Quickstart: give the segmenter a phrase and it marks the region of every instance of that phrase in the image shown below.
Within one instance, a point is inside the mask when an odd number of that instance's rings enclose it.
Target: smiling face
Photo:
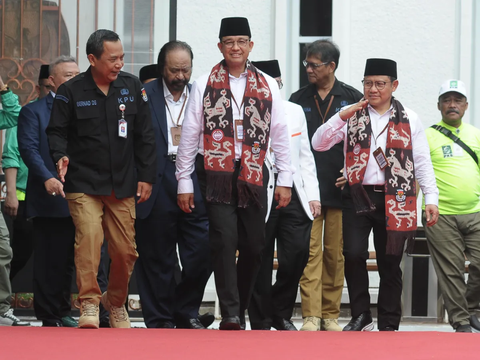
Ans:
[[[226,62],[229,68],[236,68],[241,67],[245,65],[249,55],[252,50],[254,45],[253,41],[249,40],[248,36],[243,35],[241,36],[228,36],[222,37],[221,42],[218,43],[218,47],[223,55]]]
[[[442,95],[439,99],[437,106],[440,111],[442,115],[442,120],[449,125],[456,127],[460,126],[461,122],[466,110],[468,109],[468,103],[466,97],[459,93],[455,92],[449,92]]]
[[[103,52],[99,58],[96,58],[93,54],[89,54],[88,57],[92,70],[92,74],[97,84],[100,85],[108,84],[116,80],[120,72],[124,65],[124,53],[121,41],[104,41],[103,46]]]
[[[392,82],[390,77],[382,75],[382,76],[377,75],[375,76],[364,76],[364,97],[368,100],[370,105],[380,113],[383,114],[390,106],[393,92],[397,89],[398,85],[398,80],[395,80]],[[377,87],[378,82],[386,85],[380,91]],[[370,83],[370,81],[372,85],[369,89],[365,84]]]

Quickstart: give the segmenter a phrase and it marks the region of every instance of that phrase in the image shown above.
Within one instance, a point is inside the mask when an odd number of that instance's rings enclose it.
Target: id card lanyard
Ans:
[[[119,121],[118,119],[118,136],[123,138],[127,138],[127,123],[125,119],[125,111],[126,107],[125,104],[120,104],[119,107],[120,112],[121,110],[122,117]]]
[[[188,96],[188,92],[185,96],[180,112],[175,123],[167,101],[165,101],[165,104],[170,117],[171,121],[173,125],[170,129],[171,134],[172,138],[172,142],[173,146],[178,146],[180,142],[181,136],[181,130],[182,128],[180,124],[180,120],[184,111]]]
[[[243,142],[244,138],[243,123],[243,119],[235,119],[234,122],[236,137],[236,141]],[[232,92],[232,99],[236,106],[238,110],[238,113],[241,114],[241,108],[243,107],[244,103],[244,99],[243,97],[242,102],[239,107],[233,94]]]
[[[384,170],[388,165],[388,161],[381,147],[379,145],[376,150],[373,153],[375,159],[377,163],[381,170]],[[377,140],[387,129],[389,124],[388,121],[386,125],[383,129],[375,138],[375,136],[372,128],[372,136],[376,146],[377,144]]]

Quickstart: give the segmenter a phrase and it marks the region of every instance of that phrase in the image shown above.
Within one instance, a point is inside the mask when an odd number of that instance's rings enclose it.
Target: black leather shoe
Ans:
[[[391,326],[387,326],[378,330],[381,331],[395,331],[397,330],[393,327]]]
[[[470,325],[466,324],[464,325],[459,325],[455,330],[455,332],[462,333],[472,333],[472,329]]]
[[[480,332],[480,322],[476,316],[477,315],[471,315],[469,321],[470,319],[470,324],[473,331],[476,332]]]
[[[370,331],[372,330],[374,326],[372,317],[370,312],[365,312],[356,317],[353,317],[350,321],[343,329],[343,331]]]
[[[294,325],[291,320],[289,320],[281,318],[278,318],[273,320],[272,325],[276,330],[283,331],[297,331],[297,329]]]
[[[188,319],[183,321],[177,321],[176,326],[177,329],[205,329],[205,328],[197,317],[192,319]]]
[[[250,322],[250,326],[251,330],[270,330],[271,328],[271,326],[266,324],[262,322],[258,323],[254,323]]]
[[[159,328],[166,328],[171,329],[175,328],[175,324],[173,322],[169,321],[162,321],[158,323],[156,327]]]
[[[241,330],[241,325],[240,320],[238,316],[227,316],[229,317],[224,317],[220,323],[219,329],[222,330]]]
[[[215,320],[215,317],[213,313],[209,312],[206,313],[198,316],[198,319],[203,326],[204,328],[208,328]]]

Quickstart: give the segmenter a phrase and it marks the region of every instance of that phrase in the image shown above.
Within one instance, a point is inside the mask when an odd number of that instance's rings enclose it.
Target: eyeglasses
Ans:
[[[232,40],[222,41],[223,44],[228,48],[230,48],[234,47],[235,43],[240,47],[246,47],[250,41],[249,39],[240,39],[236,41]]]
[[[330,62],[324,62],[319,64],[310,62],[308,62],[305,60],[303,60],[303,64],[305,68],[307,68],[309,67],[313,69],[316,69],[320,67],[329,63]]]
[[[388,82],[389,83],[391,82],[383,81],[375,81],[375,82],[368,80],[362,80],[363,85],[365,89],[371,89],[374,84],[377,90],[383,90]]]

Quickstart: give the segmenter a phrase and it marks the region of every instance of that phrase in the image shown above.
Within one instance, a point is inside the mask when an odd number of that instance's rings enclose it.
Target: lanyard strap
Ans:
[[[168,105],[168,103],[166,100],[165,103],[166,107],[170,116],[170,118],[174,126],[178,128],[179,124],[187,99],[187,94],[186,94],[184,99],[182,107],[179,114],[176,123],[173,119],[173,117]]]
[[[242,103],[241,103],[239,108],[237,101],[236,103],[236,100],[234,96],[232,91],[232,99],[236,106],[238,110],[239,114],[240,117],[242,113],[241,112],[241,107],[243,106],[244,102],[244,98],[242,99]]]
[[[322,124],[325,123],[325,117],[326,116],[327,116],[334,98],[334,94],[333,96],[332,94],[324,116],[322,113],[318,102],[317,95],[314,96],[314,97],[316,104],[317,109],[322,119]]]
[[[375,137],[375,136],[373,132],[373,128],[372,131],[372,135],[374,139],[375,143],[376,146],[377,144],[377,139],[384,133],[387,128],[389,124],[389,122],[387,122],[387,123],[381,132]]]

